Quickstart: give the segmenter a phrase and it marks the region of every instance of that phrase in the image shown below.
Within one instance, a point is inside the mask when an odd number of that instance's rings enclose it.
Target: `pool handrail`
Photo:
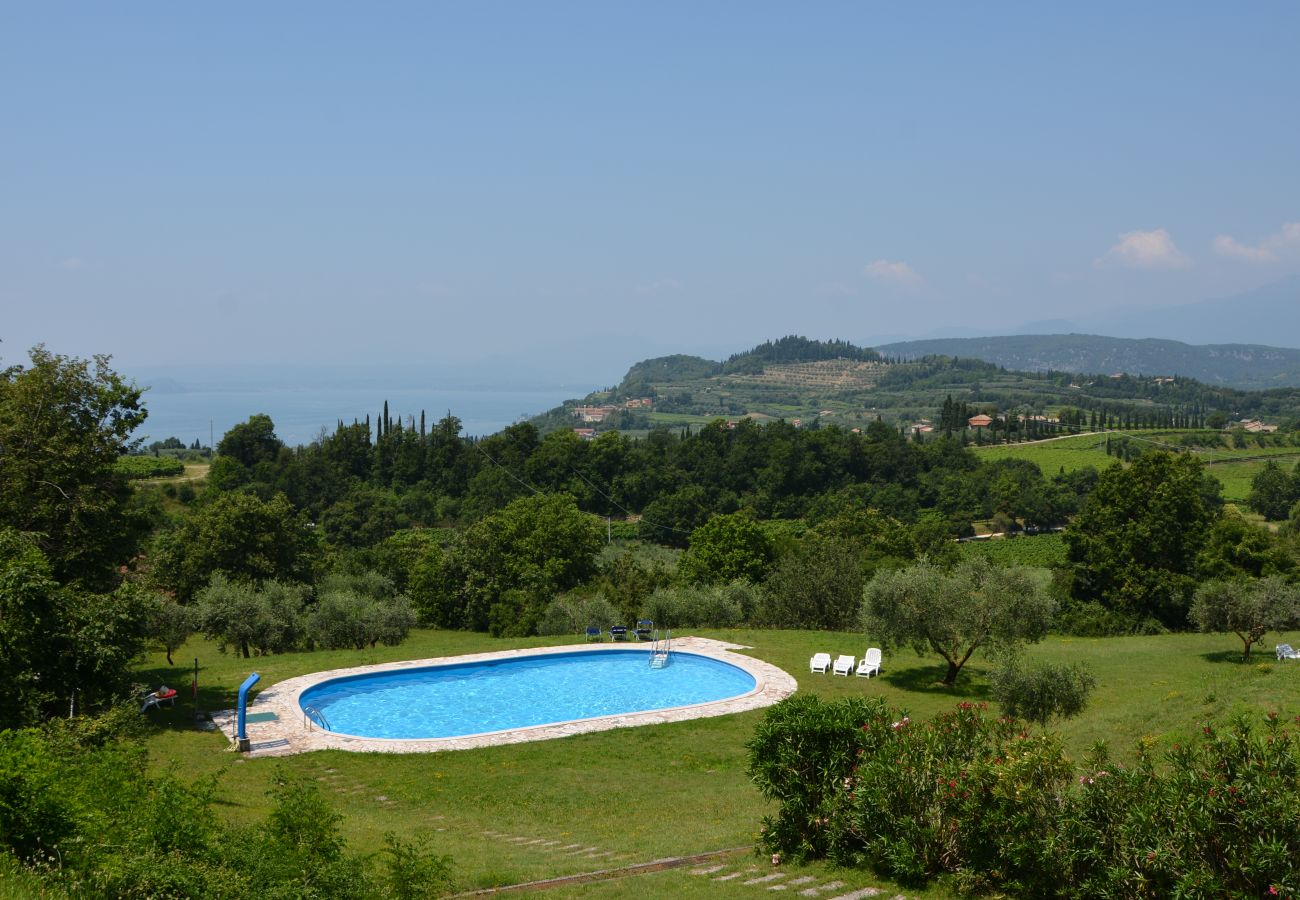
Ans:
[[[304,725],[307,730],[311,730],[313,720],[317,721],[326,731],[332,731],[332,727],[327,719],[321,711],[314,706],[308,705],[303,708],[304,716]]]

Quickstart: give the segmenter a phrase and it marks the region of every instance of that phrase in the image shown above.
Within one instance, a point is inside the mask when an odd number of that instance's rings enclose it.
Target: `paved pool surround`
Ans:
[[[258,716],[245,727],[252,746],[247,756],[283,756],[328,748],[361,752],[422,753],[468,749],[550,739],[605,730],[680,721],[735,713],[771,706],[794,693],[798,683],[788,673],[768,663],[733,652],[747,647],[704,638],[682,637],[672,639],[672,650],[715,659],[743,669],[755,679],[756,685],[749,693],[722,700],[686,706],[563,722],[449,738],[409,739],[364,738],[329,732],[307,721],[300,704],[301,694],[320,683],[345,676],[383,673],[455,663],[468,663],[575,652],[599,652],[614,648],[613,644],[574,644],[513,650],[336,669],[288,679],[263,689],[248,707],[248,714],[274,713],[274,718]],[[235,710],[213,713],[213,721],[234,739]],[[617,644],[619,649],[650,653],[651,644]]]

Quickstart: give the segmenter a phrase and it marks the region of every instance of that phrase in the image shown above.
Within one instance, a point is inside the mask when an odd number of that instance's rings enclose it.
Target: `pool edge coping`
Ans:
[[[650,653],[651,644],[564,644],[331,669],[285,679],[262,690],[248,707],[248,713],[273,712],[275,720],[246,724],[251,744],[250,756],[282,756],[327,749],[338,749],[356,752],[425,753],[479,748],[553,739],[579,734],[733,714],[771,706],[798,690],[795,678],[773,664],[735,652],[748,647],[707,638],[688,636],[673,639],[673,650],[711,658],[741,668],[756,680],[754,689],[733,698],[670,708],[567,721],[457,737],[418,739],[368,738],[337,734],[306,722],[300,703],[301,694],[316,685],[339,678],[452,664],[482,662],[532,656],[617,650]],[[235,725],[233,709],[213,714],[214,721],[232,738]]]

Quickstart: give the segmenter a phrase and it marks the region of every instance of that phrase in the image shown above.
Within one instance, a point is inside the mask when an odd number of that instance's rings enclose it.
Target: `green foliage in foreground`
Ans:
[[[376,859],[349,852],[339,827],[342,817],[331,808],[314,782],[279,771],[269,792],[272,807],[264,821],[246,825],[226,825],[217,815],[215,796],[217,777],[186,782],[175,772],[149,773],[142,742],[113,736],[133,729],[139,713],[128,706],[102,720],[0,733],[0,853],[25,867],[31,879],[80,897],[179,897],[410,898],[439,896],[447,881],[450,861],[427,852],[427,835],[408,840],[386,835],[384,851]]]
[[[36,723],[51,715],[64,713],[71,703],[82,709],[108,704],[129,687],[131,664],[143,648],[154,618],[155,598],[128,583],[107,594],[91,593],[72,586],[61,586],[54,578],[52,565],[33,537],[0,526],[0,684],[0,728]]]
[[[751,772],[763,794],[781,804],[776,816],[766,818],[760,840],[761,849],[797,858],[826,857],[847,866],[867,866],[906,883],[923,883],[942,874],[953,875],[960,890],[1040,897],[1255,897],[1300,891],[1300,822],[1293,791],[1300,768],[1300,738],[1272,714],[1261,731],[1241,715],[1222,725],[1205,725],[1202,741],[1175,746],[1160,759],[1142,745],[1132,767],[1112,763],[1099,747],[1079,769],[1069,762],[1056,735],[1030,733],[1013,719],[992,719],[969,702],[926,723],[914,722],[875,697],[825,704],[814,697],[795,696],[770,710],[749,746]]]
[[[114,464],[115,471],[130,479],[143,479],[157,477],[182,475],[185,470],[184,462],[174,457],[133,455],[120,457]]]

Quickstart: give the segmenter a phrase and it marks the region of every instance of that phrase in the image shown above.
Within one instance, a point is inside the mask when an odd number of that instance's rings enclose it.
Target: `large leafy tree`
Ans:
[[[740,579],[758,583],[764,579],[776,555],[773,543],[761,525],[745,512],[715,516],[691,533],[689,547],[679,562],[679,573],[685,580],[695,583],[725,583]]]
[[[1205,473],[1199,459],[1157,451],[1144,454],[1128,466],[1116,463],[1102,473],[1097,484],[1064,536],[1071,569],[1071,594],[1076,600],[1097,602],[1130,618],[1136,623],[1152,619],[1167,627],[1185,626],[1187,609],[1195,584],[1196,561],[1221,511],[1218,482]]]
[[[56,355],[39,345],[31,350],[29,367],[13,366],[0,372],[0,524],[38,536],[39,547],[52,566],[54,576],[61,582],[80,581],[92,587],[108,587],[114,579],[114,566],[127,560],[148,523],[130,512],[130,491],[125,478],[114,469],[114,462],[132,446],[130,435],[147,417],[140,403],[140,390],[109,369],[109,356],[95,356],[91,361]]]
[[[531,633],[544,608],[554,595],[573,588],[597,574],[596,559],[604,540],[598,521],[579,510],[571,496],[540,494],[515,500],[501,510],[477,522],[444,548],[432,548],[413,569],[410,588],[411,595],[425,620],[437,626],[515,634]]]
[[[1269,460],[1252,480],[1252,488],[1246,503],[1250,508],[1272,522],[1286,519],[1291,508],[1300,498],[1300,467],[1289,476],[1276,461]]]
[[[129,665],[143,648],[151,623],[155,599],[129,584],[109,593],[97,594],[57,583],[50,563],[33,536],[0,527],[0,680],[6,687],[0,694],[0,729],[35,722],[53,713],[98,706],[127,689],[130,680]]]
[[[218,572],[233,580],[255,583],[271,579],[307,581],[314,563],[318,540],[303,518],[282,494],[265,501],[250,493],[235,492],[218,495],[211,503],[196,510],[174,530],[160,537],[154,561],[153,576],[157,585],[173,592],[186,603]]]
[[[947,571],[925,559],[905,569],[880,572],[868,584],[864,593],[864,616],[869,638],[886,646],[911,646],[917,653],[934,652],[948,664],[943,684],[953,686],[961,669],[977,649],[1008,651],[1024,643],[1041,640],[1046,634],[1056,606],[1043,588],[1022,569],[996,567],[984,560],[975,557]]]
[[[250,469],[260,463],[275,461],[284,446],[275,434],[273,420],[267,414],[257,414],[250,417],[246,422],[235,425],[226,433],[218,444],[217,451],[219,455],[231,458]]]
[[[859,613],[864,577],[857,547],[844,538],[824,537],[814,533],[807,536],[777,562],[763,585],[760,617],[764,625],[775,627],[834,630],[852,628]]]

